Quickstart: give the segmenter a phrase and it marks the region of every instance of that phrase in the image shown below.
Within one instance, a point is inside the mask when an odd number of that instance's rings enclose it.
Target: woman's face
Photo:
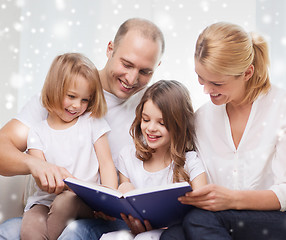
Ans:
[[[208,71],[199,61],[195,60],[195,70],[198,76],[198,80],[200,84],[204,86],[204,93],[209,94],[212,102],[216,105],[220,105],[229,103],[234,104],[240,104],[245,96],[245,90],[246,82],[245,73],[237,77],[236,76],[224,75],[219,74]]]

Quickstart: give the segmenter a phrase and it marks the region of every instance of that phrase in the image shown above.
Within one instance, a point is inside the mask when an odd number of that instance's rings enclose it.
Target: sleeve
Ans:
[[[40,128],[36,127],[31,127],[33,128],[30,128],[27,140],[27,150],[32,149],[37,149],[43,151],[44,151],[44,147],[41,140],[40,134],[38,130]]]
[[[275,193],[280,203],[281,207],[280,211],[286,211],[286,170],[285,166],[286,146],[286,124],[285,122],[281,130],[278,134],[278,140],[276,146],[276,151],[272,164],[272,170],[274,174],[274,185],[269,189],[271,190]]]
[[[190,178],[191,181],[199,175],[204,172],[205,172],[205,169],[202,162],[195,151],[191,151],[186,153],[186,162],[185,167],[186,171],[188,171]]]
[[[40,94],[36,94],[28,101],[15,118],[30,128],[39,122],[46,119],[48,114],[47,110],[43,107],[41,103],[41,99]]]
[[[111,128],[110,127],[105,119],[106,118],[95,118],[89,117],[91,118],[92,130],[92,140],[94,144],[100,137],[106,133],[110,132]]]
[[[118,171],[125,176],[125,177],[130,178],[129,174],[128,173],[128,169],[127,167],[128,163],[128,159],[130,159],[130,151],[127,150],[130,149],[130,146],[126,146],[128,147],[125,147],[121,150],[117,159],[115,162],[115,165]]]

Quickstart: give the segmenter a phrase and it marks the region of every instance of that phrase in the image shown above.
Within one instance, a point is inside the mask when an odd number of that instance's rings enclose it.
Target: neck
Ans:
[[[64,121],[55,114],[53,113],[49,113],[47,119],[48,124],[52,129],[59,130],[63,130],[68,128],[72,126],[77,122],[78,118],[78,117],[69,122],[66,122]]]
[[[227,111],[240,112],[249,111],[247,110],[251,109],[252,105],[252,103],[239,104],[233,103],[227,103],[226,106]]]
[[[160,162],[162,166],[163,164],[165,167],[169,165],[171,161],[171,158],[169,149],[165,150],[166,149],[156,149],[156,150],[152,155],[151,159],[152,159],[151,161],[157,162],[159,163]]]

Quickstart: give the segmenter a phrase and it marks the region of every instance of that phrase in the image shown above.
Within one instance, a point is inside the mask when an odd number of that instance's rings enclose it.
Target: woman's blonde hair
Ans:
[[[47,112],[52,112],[56,109],[61,109],[64,97],[69,87],[74,84],[77,84],[77,80],[79,76],[82,77],[88,81],[91,94],[88,106],[86,110],[90,112],[92,116],[100,118],[100,117],[104,116],[107,111],[107,107],[104,96],[98,72],[96,68],[92,62],[86,57],[79,53],[68,53],[61,55],[57,56],[53,61],[46,78],[42,91],[42,100],[43,106],[49,111]]]
[[[150,159],[155,150],[148,147],[142,133],[141,128],[142,113],[144,105],[149,99],[161,110],[164,124],[170,135],[170,154],[173,165],[173,182],[186,181],[190,182],[189,174],[185,171],[184,167],[186,159],[185,156],[186,152],[196,149],[194,141],[195,136],[194,127],[194,112],[188,90],[180,83],[174,80],[160,80],[148,88],[144,94],[139,104],[136,109],[136,116],[131,127],[130,132],[135,144],[137,158],[143,161],[146,161]]]
[[[252,103],[261,93],[267,93],[270,88],[269,72],[269,60],[267,43],[263,37],[253,33],[246,33],[240,26],[233,24],[224,22],[220,22],[211,25],[204,29],[202,33],[199,36],[196,43],[195,60],[199,61],[208,70],[222,75],[239,76],[245,73],[249,66],[254,65],[254,72],[252,77],[246,82],[246,93],[243,102],[248,102]]]

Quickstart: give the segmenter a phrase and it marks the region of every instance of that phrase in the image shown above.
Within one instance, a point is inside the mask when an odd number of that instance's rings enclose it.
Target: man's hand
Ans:
[[[67,178],[68,177],[72,177],[74,178],[65,168],[54,165],[45,161],[30,157],[29,164],[28,163],[31,173],[40,189],[49,193],[53,193],[57,194],[61,193],[64,189],[65,185],[63,181],[63,179]]]

